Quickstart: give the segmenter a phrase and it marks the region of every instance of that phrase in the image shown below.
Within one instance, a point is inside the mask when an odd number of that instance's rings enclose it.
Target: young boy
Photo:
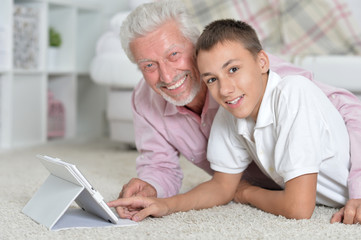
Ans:
[[[198,186],[187,193],[164,199],[138,197],[125,199],[119,199],[109,203],[111,207],[122,206],[128,209],[128,218],[139,221],[150,215],[157,217],[180,211],[206,208],[227,203],[233,199],[238,202],[250,204],[267,212],[291,218],[299,219],[311,217],[316,203],[337,207],[345,205],[348,198],[347,181],[350,166],[349,155],[349,137],[342,118],[324,94],[310,81],[300,76],[290,76],[283,79],[269,69],[268,55],[263,51],[256,34],[250,26],[240,21],[220,20],[208,25],[197,42],[197,61],[202,80],[206,83],[213,97],[221,106],[213,123],[208,148],[207,156],[215,173],[212,179]],[[252,158],[260,169],[283,188],[279,191],[272,191],[253,186],[244,181],[239,185],[243,172],[250,163]],[[238,186],[238,195],[234,196]]]

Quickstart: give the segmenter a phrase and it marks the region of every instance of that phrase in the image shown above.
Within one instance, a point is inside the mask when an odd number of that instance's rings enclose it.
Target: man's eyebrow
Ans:
[[[153,60],[149,59],[141,59],[136,62],[139,64],[145,62],[153,62]]]
[[[173,49],[177,47],[184,48],[184,46],[182,45],[177,44],[173,44],[163,52],[165,53],[163,54],[166,54]],[[141,59],[136,62],[139,64],[145,62],[154,62],[154,60],[150,59]]]
[[[164,52],[164,54],[166,54],[173,49],[179,47],[180,48],[184,48],[184,45],[180,44],[172,44],[171,46],[167,48]]]

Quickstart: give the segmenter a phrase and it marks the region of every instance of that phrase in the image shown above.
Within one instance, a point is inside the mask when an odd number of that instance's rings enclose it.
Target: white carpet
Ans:
[[[137,151],[125,151],[116,143],[102,139],[89,142],[83,141],[61,142],[54,142],[41,146],[0,153],[0,239],[53,239],[193,239],[359,239],[361,235],[361,225],[330,224],[329,220],[335,209],[323,207],[317,207],[311,220],[290,220],[263,212],[249,206],[231,203],[227,205],[205,210],[174,214],[163,218],[148,218],[135,227],[122,227],[65,230],[59,231],[50,231],[45,227],[37,224],[20,211],[45,180],[49,174],[35,157],[38,153],[61,158],[66,161],[76,164],[80,170],[94,186],[104,197],[106,201],[115,199],[122,187],[131,177],[135,177],[135,159],[137,155]],[[185,176],[182,191],[188,190],[203,181],[210,178],[207,174],[182,159],[182,165],[185,172]]]

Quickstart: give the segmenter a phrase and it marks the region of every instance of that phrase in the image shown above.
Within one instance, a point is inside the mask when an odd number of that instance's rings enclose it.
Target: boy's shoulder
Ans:
[[[315,83],[301,75],[288,75],[280,79],[277,84],[272,91],[271,96],[271,102],[275,104],[275,106],[282,106],[286,105],[296,109],[298,108],[295,106],[304,106],[308,104],[311,106],[320,99],[326,97],[324,93],[317,87]]]
[[[290,92],[291,93],[302,92],[317,88],[317,86],[310,80],[303,76],[299,75],[287,75],[280,80],[277,86],[277,89],[284,91]]]

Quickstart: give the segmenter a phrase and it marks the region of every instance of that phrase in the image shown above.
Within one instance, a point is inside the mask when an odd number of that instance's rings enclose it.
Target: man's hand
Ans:
[[[121,208],[126,210],[122,212],[123,218],[127,218],[137,222],[142,220],[148,216],[160,217],[169,214],[169,209],[166,203],[165,199],[156,198],[136,197],[131,197],[129,198],[121,198],[107,203],[109,207],[114,207],[117,209]]]
[[[350,199],[346,204],[346,205],[333,215],[331,219],[331,223],[341,222],[345,224],[352,224],[361,223],[361,199]]]
[[[150,197],[157,197],[157,192],[155,188],[147,182],[143,181],[138,178],[132,178],[128,183],[123,186],[122,190],[119,195],[119,198],[127,198],[135,196]],[[129,218],[130,214],[135,214],[134,209],[124,208],[120,206],[115,208],[117,212],[121,218]]]
[[[153,186],[146,182],[138,178],[132,178],[128,183],[123,186],[122,190],[119,195],[119,198],[126,198],[134,196],[153,197],[157,197],[157,192],[155,188]]]

